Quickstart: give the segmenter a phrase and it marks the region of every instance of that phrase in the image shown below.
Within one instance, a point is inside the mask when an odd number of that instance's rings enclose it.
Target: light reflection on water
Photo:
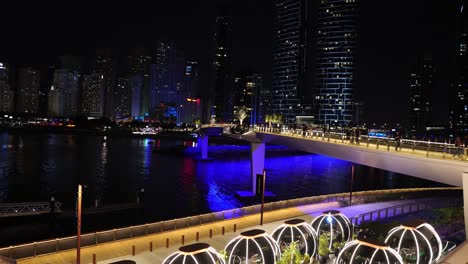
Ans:
[[[74,208],[74,191],[78,181],[89,186],[85,191],[85,203],[89,206],[94,204],[94,200],[98,199],[104,204],[127,202],[134,202],[138,190],[145,188],[145,222],[185,216],[240,207],[247,204],[235,196],[236,191],[250,189],[250,163],[248,146],[210,146],[209,156],[215,159],[211,162],[196,161],[191,157],[199,155],[199,149],[190,147],[195,143],[179,141],[110,137],[104,143],[102,137],[87,135],[8,135],[4,133],[0,135],[0,146],[12,145],[11,149],[0,149],[0,202],[16,202],[48,200],[51,193],[68,208]],[[267,146],[265,166],[267,170],[267,189],[277,195],[277,199],[287,199],[299,197],[349,191],[351,163],[324,156],[294,152],[278,146]],[[356,166],[354,190],[384,189],[388,188],[434,186],[438,184],[423,180],[362,166]],[[170,148],[176,152],[154,152],[159,149],[163,150]],[[185,146],[185,152],[179,151]]]

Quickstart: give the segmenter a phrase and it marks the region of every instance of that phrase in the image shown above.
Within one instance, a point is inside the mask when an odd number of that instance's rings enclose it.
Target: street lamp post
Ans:
[[[264,168],[262,178],[263,183],[262,184],[262,188],[261,209],[261,214],[260,225],[263,225],[263,220],[264,204],[265,188],[266,171]]]
[[[350,207],[352,204],[352,196],[353,188],[354,176],[355,166],[353,162],[351,169],[351,175],[350,190]]]
[[[81,212],[82,192],[82,186],[80,183],[78,186],[77,211],[77,257],[76,255],[77,260],[76,264],[80,264],[80,254],[81,234]]]

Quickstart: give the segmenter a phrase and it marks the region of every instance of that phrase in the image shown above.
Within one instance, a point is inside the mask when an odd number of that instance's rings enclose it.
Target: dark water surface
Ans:
[[[63,208],[72,211],[75,206],[76,189],[79,182],[88,186],[84,191],[84,206],[91,207],[96,199],[103,205],[135,202],[138,191],[143,188],[144,213],[137,213],[133,210],[105,214],[105,216],[89,216],[90,221],[84,223],[85,232],[121,226],[163,220],[244,206],[249,202],[239,200],[235,195],[236,190],[250,190],[250,163],[248,146],[210,146],[210,156],[215,160],[211,162],[202,162],[192,159],[199,155],[198,148],[191,148],[195,143],[187,141],[113,137],[104,142],[102,136],[45,134],[37,135],[10,135],[4,132],[0,137],[0,202],[48,201],[51,194],[63,204]],[[292,151],[280,146],[267,146],[265,166],[268,171],[267,182],[267,189],[277,195],[277,200],[349,191],[351,170],[351,163],[329,157]],[[354,190],[388,189],[393,188],[444,186],[440,184],[395,173],[357,165],[355,176]],[[0,230],[12,225],[28,223],[33,217],[26,217],[19,220],[5,220]],[[73,221],[65,221],[70,226],[60,228],[59,235],[72,233]],[[52,235],[45,231],[33,239]],[[170,153],[169,149],[177,149],[177,153]],[[184,152],[178,151],[187,146]]]

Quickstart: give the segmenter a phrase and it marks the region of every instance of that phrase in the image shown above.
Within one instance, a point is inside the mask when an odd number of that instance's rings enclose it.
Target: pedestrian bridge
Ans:
[[[402,147],[395,151],[396,141],[391,138],[379,138],[375,137],[361,136],[359,140],[351,139],[347,140],[342,133],[307,132],[292,130],[276,130],[261,128],[257,128],[252,131],[239,137],[249,141],[260,141],[269,144],[274,144],[283,145],[295,149],[310,153],[314,153],[333,157],[355,163],[438,182],[455,186],[462,186],[462,175],[465,170],[468,170],[468,162],[453,156],[457,149],[452,144],[436,142],[411,140],[403,139],[400,145]]]

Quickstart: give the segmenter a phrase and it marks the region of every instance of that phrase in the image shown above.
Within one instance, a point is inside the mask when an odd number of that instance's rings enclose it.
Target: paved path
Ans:
[[[170,254],[176,251],[181,245],[181,236],[185,235],[185,244],[189,244],[195,241],[196,232],[199,232],[201,242],[206,242],[218,250],[223,249],[229,241],[243,231],[254,228],[259,228],[259,214],[240,218],[222,221],[210,224],[186,228],[178,230],[120,241],[88,247],[82,249],[82,263],[92,263],[92,254],[96,254],[98,262],[104,264],[126,259],[135,261],[139,264],[160,263]],[[398,200],[400,201],[383,202],[340,208],[338,202],[333,202],[309,205],[273,211],[265,213],[264,217],[265,223],[261,228],[270,233],[278,226],[287,219],[296,218],[301,218],[308,222],[312,220],[314,216],[320,215],[322,211],[333,209],[338,209],[349,217],[353,217],[359,214],[393,206],[415,202],[420,200]],[[75,264],[76,251],[70,250],[52,254],[44,255],[33,258],[22,259],[17,262],[20,264]],[[136,251],[136,255],[131,257],[132,245],[135,245]],[[149,251],[149,241],[153,242],[153,252]],[[213,238],[209,239],[209,229],[213,230]],[[166,239],[169,238],[170,244],[169,248],[166,248]],[[223,225],[226,231],[225,235],[221,234]],[[238,231],[234,232],[233,227],[236,223]]]

